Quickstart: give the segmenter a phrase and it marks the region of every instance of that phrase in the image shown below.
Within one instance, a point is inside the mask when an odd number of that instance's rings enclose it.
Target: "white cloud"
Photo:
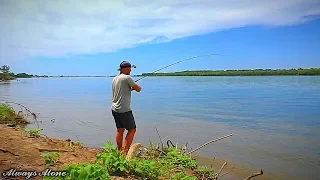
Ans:
[[[296,24],[307,21],[309,16],[320,15],[320,0],[199,0],[164,0],[160,1],[138,0],[97,0],[93,1],[67,0],[44,1],[40,0],[12,0],[8,1],[0,0],[0,63],[8,59],[21,59],[32,56],[53,56],[58,57],[73,54],[87,54],[113,51],[134,46],[141,43],[160,42],[165,42],[179,38],[227,29],[251,25],[268,25],[275,26]]]

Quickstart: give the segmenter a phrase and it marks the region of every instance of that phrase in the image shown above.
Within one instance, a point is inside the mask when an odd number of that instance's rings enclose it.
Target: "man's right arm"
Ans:
[[[138,85],[138,83],[137,85],[129,75],[127,79],[129,84],[129,85],[131,88],[131,90],[136,90],[134,91],[140,92],[142,88]]]
[[[137,84],[136,84],[131,88],[134,90],[138,92],[140,92],[142,88]]]

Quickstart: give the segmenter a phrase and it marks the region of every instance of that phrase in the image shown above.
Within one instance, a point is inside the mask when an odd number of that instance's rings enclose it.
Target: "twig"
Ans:
[[[191,151],[187,154],[190,154],[204,147],[209,144],[217,141],[228,137],[234,135],[232,134],[216,139],[210,141],[197,148],[192,151]]]
[[[59,149],[49,149],[43,148],[39,148],[38,149],[41,153],[43,151],[56,152],[69,152],[69,150]]]
[[[221,167],[217,174],[215,175],[214,179],[217,180],[219,176],[219,175],[225,166],[226,166],[227,162],[225,162]]]
[[[263,173],[262,169],[260,172],[251,174],[251,175],[246,178],[245,180],[248,180],[252,178],[263,174]]]
[[[5,102],[8,104],[9,103],[11,103],[16,104],[21,106],[19,107],[24,107],[33,117],[35,120],[37,124],[38,129],[39,128],[39,124],[37,120],[36,114],[30,111],[30,109],[29,109],[23,105],[19,103],[13,102]]]
[[[155,127],[155,128],[157,132],[159,138],[162,146],[162,150],[163,148],[163,143],[160,135],[156,126]]]

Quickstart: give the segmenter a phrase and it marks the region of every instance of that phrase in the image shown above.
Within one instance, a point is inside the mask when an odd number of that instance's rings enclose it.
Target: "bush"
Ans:
[[[107,143],[109,144],[105,144],[103,148],[105,152],[98,154],[97,154],[95,163],[101,164],[106,166],[109,173],[111,174],[118,173],[122,174],[129,173],[129,164],[125,157],[121,155],[121,152],[117,150],[117,147],[115,146],[110,142]]]
[[[201,177],[205,176],[203,177],[207,178],[214,178],[215,174],[214,170],[205,166],[201,166],[197,168],[195,172]]]
[[[56,152],[51,152],[53,153],[43,153],[40,155],[43,159],[44,157],[45,162],[47,166],[53,166],[58,160],[56,159],[60,157],[60,153]]]
[[[193,169],[197,168],[197,164],[195,160],[192,159],[186,155],[182,154],[174,148],[168,148],[168,150],[167,155],[163,157],[163,159],[162,163],[165,163],[170,165],[176,168],[183,170],[187,168]]]
[[[181,172],[174,174],[171,178],[171,180],[196,180],[198,179],[194,176],[188,176],[184,173],[182,172]]]
[[[93,180],[100,179],[107,180],[111,179],[109,174],[105,166],[103,166],[96,164],[72,164],[62,169],[67,172],[68,176],[63,178],[63,179],[74,180],[83,179],[81,180],[88,179],[95,179]]]

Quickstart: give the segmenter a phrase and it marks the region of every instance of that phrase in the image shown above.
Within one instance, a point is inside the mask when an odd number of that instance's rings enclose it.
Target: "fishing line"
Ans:
[[[155,71],[150,74],[152,74],[167,68],[176,64],[177,64],[181,63],[185,61],[194,59],[207,56],[230,56],[228,55],[214,53],[210,54],[208,54],[196,56],[181,60],[166,66],[156,70]],[[146,77],[148,76],[144,76],[142,77],[137,80],[134,81],[137,82],[141,80]],[[134,68],[137,68],[135,67],[137,66],[133,65]]]

